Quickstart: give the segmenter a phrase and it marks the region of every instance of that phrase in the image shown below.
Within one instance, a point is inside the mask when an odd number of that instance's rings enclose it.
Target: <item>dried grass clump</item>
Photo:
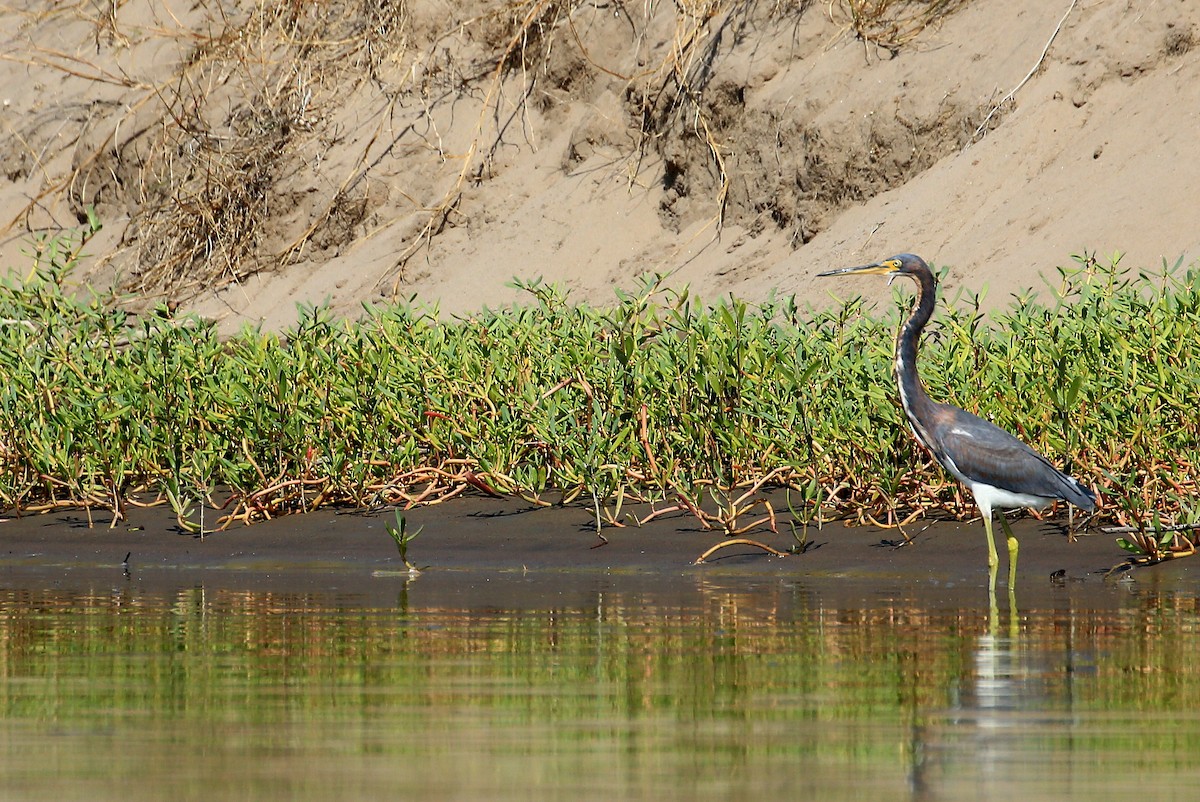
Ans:
[[[836,20],[843,21],[858,38],[893,52],[910,43],[929,28],[938,25],[946,16],[963,8],[971,0],[839,0],[830,4],[830,16]]]
[[[329,148],[327,121],[341,99],[359,83],[377,75],[382,60],[406,46],[406,2],[381,0],[257,3],[243,19],[224,18],[225,28],[196,42],[191,55],[170,84],[156,92],[163,111],[161,133],[144,160],[139,178],[138,277],[143,288],[171,288],[188,292],[239,280],[270,262],[283,263],[303,249],[303,240],[274,253],[262,253],[263,226],[282,199],[274,191],[285,170],[294,169],[298,150]],[[339,228],[347,231],[361,214],[361,200],[339,191],[301,240],[310,239],[326,222],[342,217]]]

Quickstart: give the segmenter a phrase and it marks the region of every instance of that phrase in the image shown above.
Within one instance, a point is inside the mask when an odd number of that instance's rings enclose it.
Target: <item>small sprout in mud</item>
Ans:
[[[816,515],[816,525],[819,530],[822,524],[820,502],[821,486],[815,477],[802,489],[803,501],[803,508],[798,511],[792,501],[792,494],[790,488],[787,494],[787,506],[792,518],[789,522],[790,530],[794,543],[788,550],[790,554],[804,554],[812,545],[808,538],[809,527],[813,520],[808,513],[809,506],[813,505]],[[797,528],[797,521],[801,523]]]
[[[787,550],[792,554],[804,554],[812,545],[808,538],[808,530],[809,526],[807,521],[803,522],[799,528],[794,521],[790,521],[789,524],[794,544]]]
[[[395,525],[386,525],[387,531],[396,544],[400,557],[410,574],[419,574],[420,570],[407,559],[407,549],[409,545],[421,532],[423,527],[417,529],[413,532],[409,532],[406,518],[398,508],[395,512]]]

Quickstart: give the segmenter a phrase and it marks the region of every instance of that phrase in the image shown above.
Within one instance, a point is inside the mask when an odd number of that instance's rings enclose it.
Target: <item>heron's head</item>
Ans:
[[[817,274],[821,277],[851,274],[876,274],[889,276],[889,284],[896,276],[909,276],[915,279],[923,273],[927,274],[931,272],[926,263],[918,256],[912,254],[904,253],[879,262],[860,266],[837,269]]]

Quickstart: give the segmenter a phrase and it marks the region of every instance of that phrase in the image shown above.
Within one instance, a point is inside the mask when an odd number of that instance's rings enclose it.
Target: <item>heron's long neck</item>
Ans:
[[[917,357],[920,337],[934,310],[936,291],[932,275],[924,273],[913,276],[918,282],[918,298],[897,339],[894,370],[903,408],[919,440],[928,447],[930,442],[918,420],[930,420],[929,416],[920,414],[934,405],[924,388],[917,372]]]

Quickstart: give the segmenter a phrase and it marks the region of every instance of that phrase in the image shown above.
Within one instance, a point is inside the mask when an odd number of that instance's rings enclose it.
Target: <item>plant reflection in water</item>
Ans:
[[[344,582],[354,590],[248,589],[215,585],[143,590],[135,579],[116,589],[9,587],[0,591],[0,781],[29,799],[60,797],[83,788],[92,799],[251,794],[258,798],[376,798],[396,789],[422,797],[699,799],[735,795],[816,793],[823,799],[954,798],[1135,793],[1148,787],[1169,796],[1191,783],[1192,746],[1200,736],[1196,595],[1184,591],[1138,592],[1113,584],[1058,588],[1003,616],[971,604],[975,588],[937,598],[926,589],[828,588],[787,579],[457,575],[425,574],[413,582],[386,580]]]

